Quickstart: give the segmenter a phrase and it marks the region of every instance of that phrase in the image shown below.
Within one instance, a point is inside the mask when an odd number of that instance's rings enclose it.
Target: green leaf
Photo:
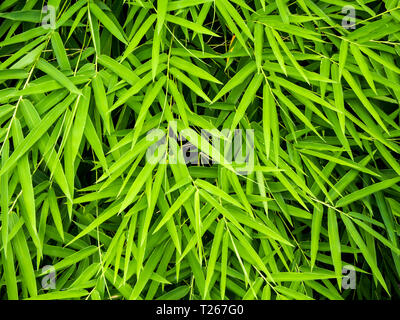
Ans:
[[[336,207],[343,207],[348,205],[356,201],[366,197],[377,192],[390,188],[394,185],[400,182],[400,177],[396,177],[396,178],[389,179],[381,182],[370,185],[362,189],[356,191],[338,200],[336,204]]]
[[[108,17],[94,2],[90,2],[89,5],[90,10],[98,19],[110,33],[111,33],[118,39],[122,42],[126,44],[128,44],[126,40],[126,36],[123,34],[122,29],[121,27],[116,25],[115,22]]]

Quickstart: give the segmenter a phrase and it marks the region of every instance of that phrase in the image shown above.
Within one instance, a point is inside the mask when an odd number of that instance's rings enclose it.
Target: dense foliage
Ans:
[[[0,299],[385,299],[400,298],[400,251],[398,239],[400,230],[400,122],[400,0],[338,0],[103,0],[48,0],[3,0],[0,5]],[[244,149],[255,153],[246,159],[248,166],[224,160],[240,141],[231,138],[238,133]],[[211,147],[215,137],[227,144],[221,150]],[[158,146],[157,161],[149,161],[148,152]],[[193,161],[175,161],[184,159],[193,151]],[[160,131],[164,137],[149,134]],[[355,24],[349,19],[354,11]]]

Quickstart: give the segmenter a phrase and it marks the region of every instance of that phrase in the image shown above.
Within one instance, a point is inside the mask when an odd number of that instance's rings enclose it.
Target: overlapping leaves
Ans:
[[[356,30],[341,27],[343,1],[246,1],[242,0],[74,1],[49,0],[57,14],[56,25],[42,27],[42,2],[6,0],[0,6],[0,188],[1,228],[0,297],[4,299],[341,299],[380,299],[399,296],[400,265],[399,230],[400,201],[399,128],[399,3],[395,1],[346,1],[357,10]],[[185,164],[172,161],[185,157],[185,143],[199,149],[202,160],[216,155],[200,136],[200,129],[212,131],[223,139],[235,129],[254,130],[255,169],[246,176],[228,162]],[[158,162],[148,162],[146,154],[154,142],[147,137],[152,128],[182,140],[168,139],[168,146],[176,152]],[[357,275],[357,290],[342,290],[342,267],[353,265]],[[45,265],[52,265],[56,273],[56,289],[47,291],[40,287]]]

